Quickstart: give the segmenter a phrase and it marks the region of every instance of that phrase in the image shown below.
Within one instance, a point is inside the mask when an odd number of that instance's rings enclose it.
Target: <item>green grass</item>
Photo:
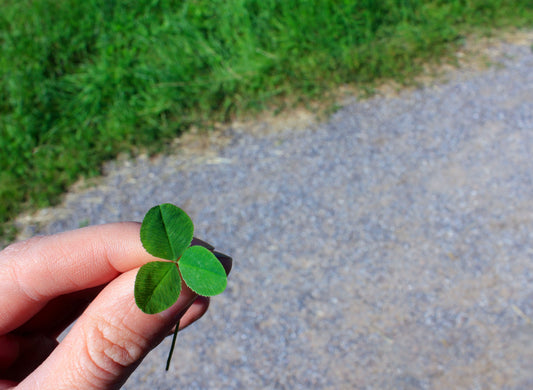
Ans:
[[[122,1],[102,0],[4,0],[0,17],[0,224],[7,222],[21,211],[53,204],[61,193],[81,175],[98,175],[102,163],[120,153],[142,148],[152,152],[162,149],[167,141],[194,125],[204,126],[286,101],[305,102],[318,98],[339,84],[364,85],[383,78],[408,79],[420,71],[421,63],[434,60],[446,54],[468,34],[478,30],[488,31],[504,27],[533,25],[533,2],[529,0],[464,0],[460,1],[376,0],[298,0],[149,0]]]

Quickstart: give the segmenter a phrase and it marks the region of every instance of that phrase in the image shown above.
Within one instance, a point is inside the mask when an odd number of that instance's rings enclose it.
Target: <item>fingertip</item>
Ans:
[[[66,337],[50,356],[24,383],[29,389],[38,383],[44,388],[67,388],[74,383],[78,384],[78,388],[90,389],[119,388],[142,360],[153,348],[161,342],[176,322],[176,316],[190,306],[195,308],[190,314],[186,314],[185,324],[191,323],[192,319],[196,318],[203,312],[202,305],[194,305],[196,296],[185,290],[180,296],[177,303],[165,313],[154,315],[143,313],[135,304],[133,292],[136,270],[132,270],[121,275],[105,287],[79,319]]]
[[[180,329],[183,329],[200,319],[207,311],[209,307],[210,303],[210,297],[198,296],[194,301],[190,307],[184,314],[180,321]]]

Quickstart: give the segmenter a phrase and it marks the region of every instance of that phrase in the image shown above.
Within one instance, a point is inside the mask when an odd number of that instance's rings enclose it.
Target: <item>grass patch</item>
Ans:
[[[468,33],[510,26],[532,26],[533,6],[531,0],[462,0],[451,1],[391,0],[375,1],[309,0],[122,0],[5,0],[0,17],[0,225],[24,210],[53,204],[61,193],[81,175],[98,175],[102,162],[141,147],[156,153],[169,140],[193,125],[204,126],[213,122],[227,121],[238,115],[282,101],[311,101],[337,85],[349,83],[359,85],[385,78],[407,80],[421,70],[421,63],[443,56]]]

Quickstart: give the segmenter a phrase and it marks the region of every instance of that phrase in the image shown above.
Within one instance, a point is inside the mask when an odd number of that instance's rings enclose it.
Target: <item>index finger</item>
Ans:
[[[138,267],[156,259],[145,251],[139,238],[140,224],[133,221],[88,227],[51,236],[38,237],[9,246],[0,252],[0,326],[0,334],[4,334],[22,325],[42,308],[49,301],[55,297],[72,292],[102,285],[116,278],[119,274]]]

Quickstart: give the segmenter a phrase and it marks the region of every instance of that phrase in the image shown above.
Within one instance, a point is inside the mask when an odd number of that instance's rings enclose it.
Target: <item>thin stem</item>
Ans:
[[[166,367],[166,371],[170,370],[169,369],[170,364],[174,349],[176,340],[178,334],[180,321],[178,319],[178,322],[177,322],[173,336],[171,347],[167,360]]]

